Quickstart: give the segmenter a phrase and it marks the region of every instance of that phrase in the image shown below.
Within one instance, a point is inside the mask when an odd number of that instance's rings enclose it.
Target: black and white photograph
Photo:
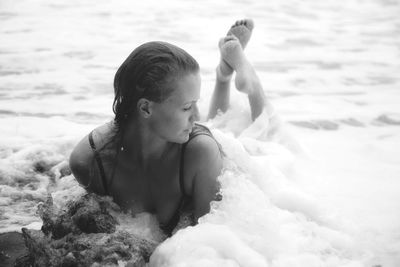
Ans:
[[[202,1],[186,0],[0,0],[0,266],[21,267],[71,266],[184,267],[400,267],[400,0],[394,0],[208,0]]]

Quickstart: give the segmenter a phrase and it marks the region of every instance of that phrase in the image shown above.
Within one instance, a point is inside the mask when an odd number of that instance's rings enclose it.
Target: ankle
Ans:
[[[221,67],[219,64],[216,69],[216,80],[220,82],[230,82],[232,77],[232,73],[230,74],[224,74],[222,70],[221,72]]]

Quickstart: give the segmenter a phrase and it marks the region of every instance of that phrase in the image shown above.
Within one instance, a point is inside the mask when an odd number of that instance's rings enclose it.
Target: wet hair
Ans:
[[[155,41],[145,43],[136,48],[121,65],[116,73],[114,80],[114,88],[115,96],[113,104],[113,110],[115,114],[114,120],[118,129],[123,127],[124,121],[131,116],[136,113],[138,99],[144,98],[156,102],[161,102],[170,96],[174,89],[173,82],[182,75],[199,72],[199,66],[196,60],[184,50],[174,45],[165,42]]]

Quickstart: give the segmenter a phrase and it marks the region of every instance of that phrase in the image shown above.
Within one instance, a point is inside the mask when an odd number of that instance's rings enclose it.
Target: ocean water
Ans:
[[[219,60],[218,41],[237,18],[254,18],[255,28],[246,52],[262,81],[265,93],[275,109],[275,114],[264,114],[251,125],[246,97],[233,89],[229,112],[208,123],[226,153],[225,167],[221,177],[223,201],[212,204],[212,211],[200,219],[199,225],[182,230],[159,246],[149,262],[151,266],[400,266],[400,133],[400,4],[399,0],[376,0],[318,1],[314,0],[224,1],[55,1],[1,0],[0,9],[0,232],[18,230],[22,227],[41,228],[35,207],[51,193],[58,204],[84,193],[71,176],[60,178],[73,146],[94,127],[112,119],[113,77],[120,64],[135,47],[147,41],[160,40],[171,42],[185,49],[196,58],[201,66],[202,90],[199,108],[205,119],[215,77],[214,70]],[[120,217],[126,229],[157,240],[153,220],[150,214],[143,214],[133,219]]]

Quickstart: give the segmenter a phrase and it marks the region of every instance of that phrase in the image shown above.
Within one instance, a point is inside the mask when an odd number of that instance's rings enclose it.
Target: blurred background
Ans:
[[[9,231],[37,222],[36,205],[45,198],[47,179],[31,174],[32,165],[38,154],[56,161],[66,160],[74,144],[94,127],[112,119],[113,80],[116,70],[134,48],[147,41],[162,40],[178,45],[194,56],[201,66],[202,94],[199,105],[204,120],[214,83],[216,66],[219,60],[218,41],[237,19],[252,18],[255,22],[255,28],[245,53],[255,67],[262,81],[266,94],[292,134],[319,165],[308,178],[295,181],[298,187],[314,196],[327,207],[335,208],[341,215],[357,225],[366,234],[359,244],[365,253],[372,255],[369,262],[389,266],[398,266],[400,245],[400,92],[400,0],[348,0],[344,1],[284,0],[159,1],[97,0],[76,1],[24,0],[0,0],[0,232]],[[237,109],[247,109],[246,100],[238,92],[233,92],[232,104]]]

